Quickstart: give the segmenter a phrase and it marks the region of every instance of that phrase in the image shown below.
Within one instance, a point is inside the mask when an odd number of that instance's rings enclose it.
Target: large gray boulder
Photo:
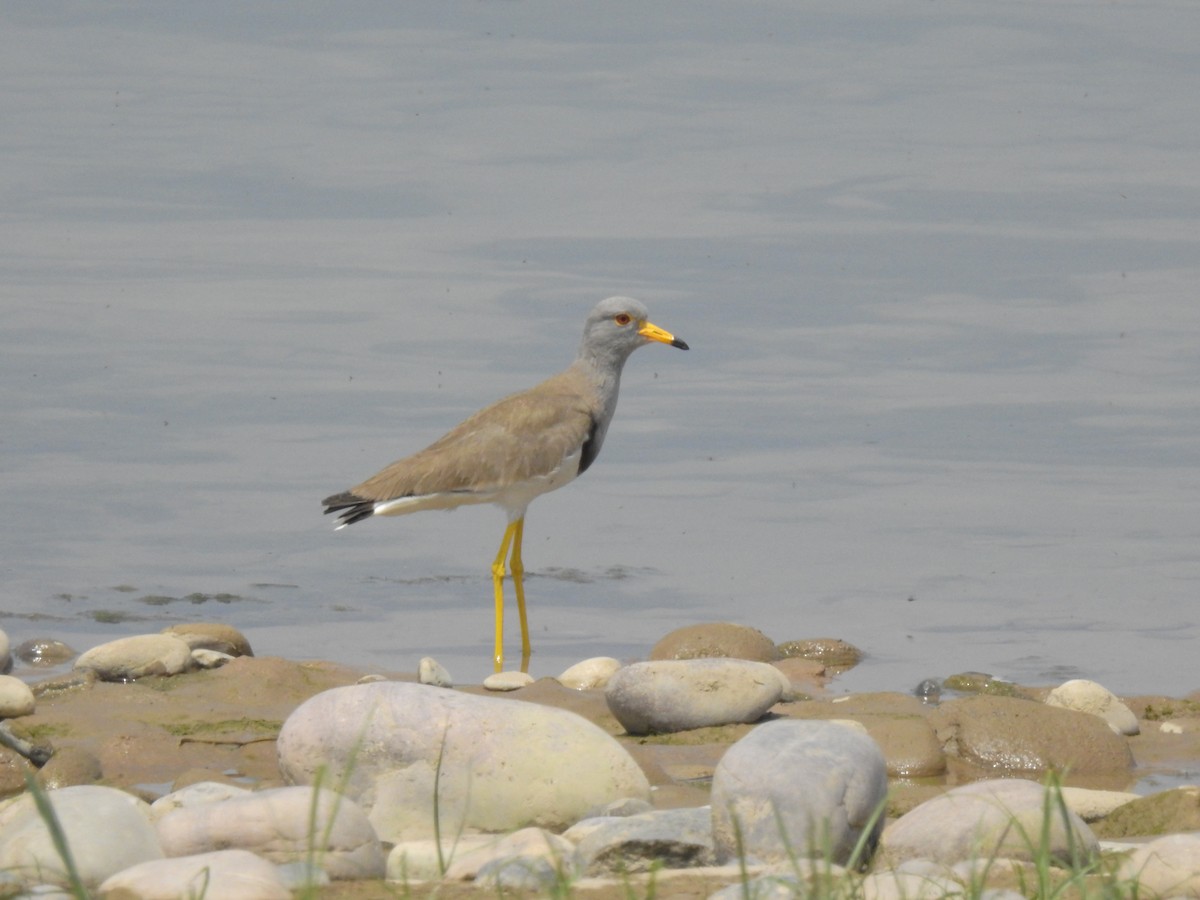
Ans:
[[[465,831],[505,832],[532,825],[560,831],[597,807],[623,797],[650,798],[649,781],[628,753],[607,732],[572,712],[517,700],[503,700],[410,683],[380,682],[333,689],[317,695],[298,707],[284,724],[277,742],[282,775],[293,784],[311,784],[323,770],[326,784],[338,784],[365,809],[380,839],[391,843],[439,836],[449,840]]]
[[[605,697],[612,714],[630,734],[669,733],[702,727],[755,722],[780,700],[790,685],[780,671],[767,663],[736,659],[709,659],[669,660],[635,663],[612,674],[605,689]]]
[[[711,798],[714,839],[719,862],[743,856],[766,863],[786,862],[797,857],[816,857],[844,864],[864,834],[868,851],[872,848],[883,823],[882,807],[887,795],[886,765],[882,752],[871,738],[855,728],[832,722],[778,720],[761,725],[729,748],[714,771]]]

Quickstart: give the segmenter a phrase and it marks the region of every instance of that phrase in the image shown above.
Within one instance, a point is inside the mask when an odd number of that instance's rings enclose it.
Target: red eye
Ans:
[[[622,326],[628,325],[632,321],[632,317],[629,314],[621,313],[614,316],[614,320],[617,325]]]

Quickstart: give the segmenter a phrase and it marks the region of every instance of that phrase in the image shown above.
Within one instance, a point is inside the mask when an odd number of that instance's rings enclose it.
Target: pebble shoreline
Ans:
[[[617,898],[636,883],[664,896],[791,897],[816,878],[854,879],[856,894],[867,898],[979,896],[981,878],[995,900],[1036,882],[1034,857],[1051,858],[1067,873],[1088,867],[1097,893],[1104,878],[1149,895],[1200,897],[1200,787],[1176,787],[1145,797],[1128,792],[1141,772],[1200,761],[1200,696],[1120,699],[1092,682],[1072,681],[1047,691],[977,679],[968,693],[929,683],[912,693],[827,696],[825,664],[853,665],[855,650],[837,641],[775,643],[753,628],[725,623],[688,627],[662,638],[646,663],[586,660],[550,680],[505,672],[481,686],[457,687],[436,660],[423,659],[416,675],[398,677],[254,656],[245,637],[227,626],[196,622],[91,648],[65,673],[42,679],[0,677],[0,837],[0,896],[65,882],[57,851],[23,779],[28,773],[48,792],[87,888],[97,897],[186,897],[203,881],[208,897],[280,898],[317,883],[320,896],[378,897],[384,880],[416,896],[511,890]],[[54,652],[53,641],[38,641],[21,656],[32,667]],[[0,630],[0,672],[12,666],[9,638]],[[1060,794],[1041,785],[1051,772],[1068,773]]]

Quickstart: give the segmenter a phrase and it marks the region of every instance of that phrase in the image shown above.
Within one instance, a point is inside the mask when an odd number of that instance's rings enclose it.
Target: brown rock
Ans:
[[[53,666],[63,663],[77,655],[75,650],[63,642],[55,639],[45,638],[33,638],[22,642],[14,651],[14,655],[30,666]]]
[[[0,746],[0,799],[12,796],[21,792],[25,789],[25,778],[27,774],[33,774],[34,768],[24,757],[7,747]]]
[[[74,669],[42,680],[30,685],[36,699],[61,694],[72,691],[89,689],[94,686],[97,679],[95,671]]]
[[[530,702],[571,711],[587,719],[612,735],[624,734],[624,730],[609,710],[603,691],[598,689],[580,690],[566,687],[553,678],[540,678],[523,688],[510,692],[499,693],[488,691],[480,686],[465,686],[461,688],[463,692],[503,699]]]
[[[57,750],[37,775],[37,780],[42,787],[49,790],[75,785],[92,784],[100,781],[102,774],[100,762],[93,753],[76,746],[68,746]]]
[[[925,719],[915,717],[861,716],[856,718],[866,727],[868,732],[884,752],[889,777],[910,778],[922,778],[945,774],[947,766],[944,753],[933,729]]]
[[[1159,695],[1128,697],[1125,702],[1138,718],[1150,722],[1200,720],[1200,699],[1195,694],[1182,699]]]
[[[889,777],[911,778],[936,776],[946,773],[946,759],[940,742],[928,719],[931,710],[911,695],[887,692],[857,695],[835,701],[814,701],[777,707],[774,712],[796,718],[852,720],[862,724],[884,753]]]
[[[947,788],[941,784],[931,784],[900,780],[889,785],[889,796],[886,814],[889,819],[896,819],[906,814],[921,804],[943,794]]]
[[[930,720],[947,754],[957,758],[982,773],[999,774],[1057,771],[1076,776],[1123,773],[1132,768],[1133,758],[1126,740],[1111,730],[1103,720],[1087,714],[1016,698],[980,695],[950,700],[930,713]]]
[[[1093,825],[1093,829],[1100,838],[1113,839],[1137,836],[1160,835],[1177,832],[1200,831],[1200,787],[1188,786],[1160,792],[1122,805],[1103,819]]]
[[[249,780],[246,786],[276,784],[279,778],[274,739],[284,719],[304,700],[325,689],[352,683],[363,673],[326,663],[296,663],[273,657],[238,657],[222,668],[123,683],[83,680],[70,689],[42,693],[35,712],[20,721],[30,734],[47,734],[57,754],[73,748],[98,758],[104,781],[116,787],[170,783],[181,772],[193,767],[235,772]]]
[[[646,773],[652,785],[682,784],[701,785],[705,790],[720,759],[730,746],[724,743],[703,743],[687,745],[661,744],[638,744],[631,742],[623,742],[625,747]],[[696,805],[708,803],[706,798]]]
[[[794,694],[818,694],[822,692],[828,680],[825,664],[817,660],[796,657],[777,660],[771,663],[783,673],[790,683]]]
[[[683,627],[671,632],[658,641],[649,654],[649,660],[680,660],[704,658],[731,658],[765,662],[770,662],[780,658],[774,643],[760,631],[751,627],[732,623],[707,623]]]
[[[203,622],[176,624],[163,629],[162,633],[172,635],[185,641],[192,650],[205,649],[214,650],[234,656],[254,656],[253,652],[248,641],[240,631],[230,626],[219,623]]]

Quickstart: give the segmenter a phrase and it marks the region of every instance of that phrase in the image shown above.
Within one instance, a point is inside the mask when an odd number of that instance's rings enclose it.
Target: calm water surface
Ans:
[[[593,654],[640,659],[663,632],[698,621],[735,619],[779,639],[837,635],[870,654],[836,689],[898,689],[968,668],[1035,684],[1088,676],[1127,693],[1198,689],[1200,368],[1199,7],[1190,2],[713,3],[609,4],[594,9],[520,2],[277,6],[219,2],[11,7],[0,13],[0,506],[0,626],[13,638],[56,636],[78,647],[195,618],[227,621],[245,630],[257,652],[406,670],[431,653],[464,682],[490,671],[490,565],[504,518],[490,506],[367,523],[335,534],[318,501],[429,442],[478,406],[554,372],[572,358],[586,310],[609,293],[639,296],[693,351],[644,348],[627,365],[621,403],[600,461],[582,479],[530,508],[525,547],[537,676]]]

